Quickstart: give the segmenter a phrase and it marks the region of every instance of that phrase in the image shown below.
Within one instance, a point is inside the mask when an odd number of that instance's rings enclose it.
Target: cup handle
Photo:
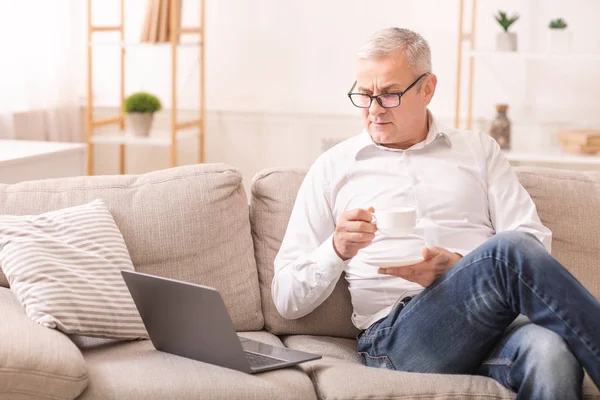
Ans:
[[[372,214],[371,223],[375,225],[377,225],[377,219],[375,215],[376,214]]]

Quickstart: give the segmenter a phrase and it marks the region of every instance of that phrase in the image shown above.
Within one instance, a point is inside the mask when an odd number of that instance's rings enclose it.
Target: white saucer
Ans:
[[[414,257],[402,258],[397,259],[391,258],[385,258],[368,260],[364,260],[364,262],[372,266],[377,267],[381,267],[385,268],[390,267],[397,267],[410,265],[418,263],[424,260],[422,256],[418,256]]]

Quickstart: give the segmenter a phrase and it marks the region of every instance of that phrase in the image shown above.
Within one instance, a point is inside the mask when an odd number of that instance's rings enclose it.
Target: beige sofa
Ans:
[[[357,331],[350,322],[351,306],[345,280],[341,280],[332,296],[314,312],[302,319],[289,321],[279,316],[272,303],[270,291],[273,261],[283,236],[296,193],[304,175],[302,170],[275,169],[262,172],[253,179],[250,202],[247,197],[239,171],[222,163],[181,167],[137,176],[103,176],[70,178],[0,186],[0,214],[34,214],[87,202],[99,197],[104,199],[122,232],[136,269],[144,272],[216,287],[220,290],[240,335],[274,344],[323,354],[323,359],[286,369],[255,375],[250,375],[155,351],[150,341],[123,342],[67,336],[57,331],[41,327],[28,319],[8,288],[4,276],[0,278],[0,321],[0,398],[21,399],[167,399],[459,399],[472,398],[503,399],[515,397],[492,379],[481,377],[407,373],[364,367],[355,351]],[[542,220],[554,233],[553,252],[596,296],[600,297],[599,244],[600,174],[519,168],[519,177],[536,202]],[[599,390],[586,378],[584,389],[587,399],[600,399]]]

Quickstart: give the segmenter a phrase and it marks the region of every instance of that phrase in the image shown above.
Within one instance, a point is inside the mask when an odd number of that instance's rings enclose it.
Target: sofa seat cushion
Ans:
[[[178,167],[136,175],[88,176],[26,182],[10,185],[0,184],[0,214],[22,215],[42,213],[87,203],[99,197],[104,201],[121,232],[136,271],[219,288],[237,331],[261,330],[264,325],[260,302],[257,272],[250,226],[248,202],[239,170],[224,164],[199,164]]]
[[[29,318],[9,288],[0,288],[0,399],[12,399],[16,400],[27,399],[74,399],[86,388],[88,381],[87,367],[81,352],[69,338],[57,330],[46,328],[36,323]]]
[[[300,365],[312,379],[319,399],[436,399],[514,399],[515,395],[491,378],[476,376],[409,373],[373,368],[364,366],[356,350],[357,345],[356,340],[302,335],[282,336],[282,340],[286,347],[323,355],[322,359]],[[600,393],[587,376],[584,385],[585,400],[600,400]]]
[[[77,338],[88,366],[90,382],[81,399],[224,399],[315,399],[316,395],[310,379],[298,366],[294,367],[252,375],[157,351],[150,341],[119,342],[105,340]],[[239,333],[241,336],[275,345],[282,345],[281,341],[275,336],[263,331]]]

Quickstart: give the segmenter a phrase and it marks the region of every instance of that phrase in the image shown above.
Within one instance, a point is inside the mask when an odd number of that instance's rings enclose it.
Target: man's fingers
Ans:
[[[375,234],[371,233],[367,233],[349,232],[345,232],[342,236],[343,240],[348,242],[357,243],[367,243],[373,240]]]
[[[370,223],[372,219],[371,213],[369,210],[361,209],[355,209],[348,212],[348,220],[351,221],[362,221]]]
[[[373,224],[362,221],[348,221],[343,228],[348,232],[367,233],[374,233],[377,229],[375,225]]]

